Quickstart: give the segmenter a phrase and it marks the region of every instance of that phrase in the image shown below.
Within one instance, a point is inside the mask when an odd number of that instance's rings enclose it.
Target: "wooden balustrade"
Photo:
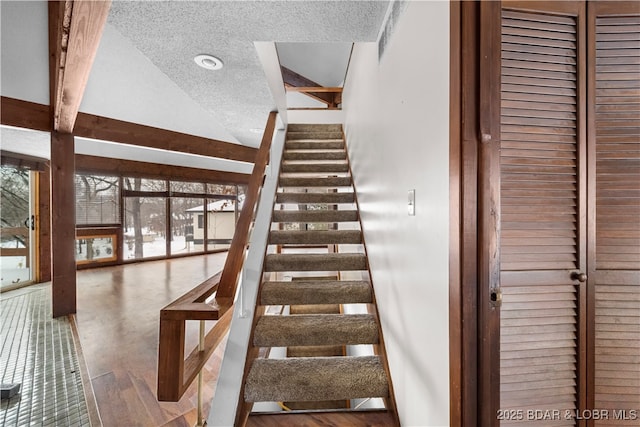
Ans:
[[[243,207],[236,225],[236,229],[228,253],[223,271],[210,278],[162,309],[160,313],[160,322],[158,360],[158,375],[157,396],[159,401],[178,401],[196,377],[228,331],[233,311],[233,302],[237,288],[238,280],[243,264],[255,210],[262,186],[276,124],[277,112],[271,112],[269,116],[261,144],[256,156],[252,173],[248,186]],[[203,351],[195,347],[185,359],[186,320],[216,320],[216,325],[205,335]],[[214,293],[214,298],[209,301]]]
[[[1,227],[0,232],[3,240],[8,239],[15,239],[19,241],[24,245],[23,247],[9,248],[0,248],[0,256],[22,257],[26,257],[25,263],[25,267],[29,267],[30,258],[29,253],[29,229],[25,227]]]
[[[304,94],[310,96],[319,101],[327,104],[327,109],[338,109],[340,104],[342,103],[342,94],[343,88],[341,87],[306,86],[299,86],[285,85],[287,92],[295,92]],[[292,108],[296,110],[300,108]]]

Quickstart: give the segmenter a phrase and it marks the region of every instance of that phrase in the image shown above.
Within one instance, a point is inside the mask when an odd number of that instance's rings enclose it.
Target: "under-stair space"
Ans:
[[[300,425],[301,417],[308,416],[309,425],[392,425],[398,424],[382,337],[362,234],[354,189],[341,125],[292,125],[288,127],[272,218],[272,223],[252,331],[242,390],[243,410],[239,411],[238,425]]]

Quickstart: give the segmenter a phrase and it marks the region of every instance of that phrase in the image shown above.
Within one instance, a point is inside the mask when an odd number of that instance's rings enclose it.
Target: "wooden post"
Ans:
[[[159,401],[170,401],[177,402],[184,392],[183,385],[184,363],[185,337],[185,322],[182,320],[171,319],[161,313],[160,319],[158,363],[158,381],[157,396]]]
[[[36,220],[39,241],[38,246],[38,280],[42,282],[51,281],[51,233],[50,228],[51,224],[50,213],[50,170],[48,165],[45,170],[38,173],[38,216]]]
[[[50,190],[51,242],[52,292],[53,316],[57,317],[76,313],[76,266],[74,249],[75,239],[75,176],[74,139],[73,135],[51,132],[51,164],[50,173],[51,183]]]

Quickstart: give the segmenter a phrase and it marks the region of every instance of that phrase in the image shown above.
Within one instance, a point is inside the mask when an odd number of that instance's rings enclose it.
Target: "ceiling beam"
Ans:
[[[75,136],[120,143],[218,158],[253,163],[258,149],[241,145],[162,129],[83,113],[78,113],[75,129],[73,133]],[[2,125],[45,131],[51,131],[49,106],[11,98],[0,97],[0,121]]]
[[[281,66],[283,80],[286,88],[305,87],[322,87],[321,85],[283,66]],[[329,93],[304,93],[308,96],[320,102],[330,105],[334,103],[333,95]]]
[[[102,174],[132,177],[139,177],[155,179],[167,179],[191,181],[199,181],[214,182],[228,184],[247,184],[251,175],[239,173],[161,164],[152,163],[137,161],[76,154],[75,157],[75,168],[76,172]]]
[[[2,125],[28,129],[47,132],[51,131],[52,127],[50,109],[48,105],[39,104],[12,98],[2,96],[0,99],[0,121]]]
[[[298,92],[321,93],[338,93],[343,91],[343,87],[319,87],[315,86],[309,87],[304,87],[289,87],[287,90],[291,92]]]
[[[152,127],[83,113],[79,113],[76,122],[74,133],[77,136],[152,148],[162,149],[179,152],[253,163],[258,149],[241,145]]]
[[[72,133],[78,112],[111,5],[111,1],[52,1],[48,2],[49,14],[50,87],[50,104],[52,108],[53,130],[64,133]]]

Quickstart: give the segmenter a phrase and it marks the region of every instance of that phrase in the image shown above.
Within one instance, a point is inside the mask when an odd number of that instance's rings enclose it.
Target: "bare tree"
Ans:
[[[134,233],[134,255],[136,259],[143,257],[143,239],[142,228],[141,207],[143,202],[143,198],[138,197],[128,198],[127,208],[128,207],[127,211],[131,216]],[[128,190],[133,191],[141,191],[142,185],[142,178],[125,178],[125,182]]]
[[[119,188],[119,178],[111,176],[81,175],[76,175],[76,224],[99,224],[110,223],[114,224],[119,222],[119,205],[120,201]],[[85,241],[86,247],[86,259],[91,260],[94,256],[93,239],[88,239]],[[82,245],[83,241],[81,239],[79,245]]]
[[[13,228],[26,227],[25,220],[28,220],[29,212],[29,171],[7,166],[0,167],[1,175],[0,210],[0,220],[3,227]],[[25,236],[19,233],[12,233],[2,238],[8,240],[15,241],[23,246],[27,245]]]

